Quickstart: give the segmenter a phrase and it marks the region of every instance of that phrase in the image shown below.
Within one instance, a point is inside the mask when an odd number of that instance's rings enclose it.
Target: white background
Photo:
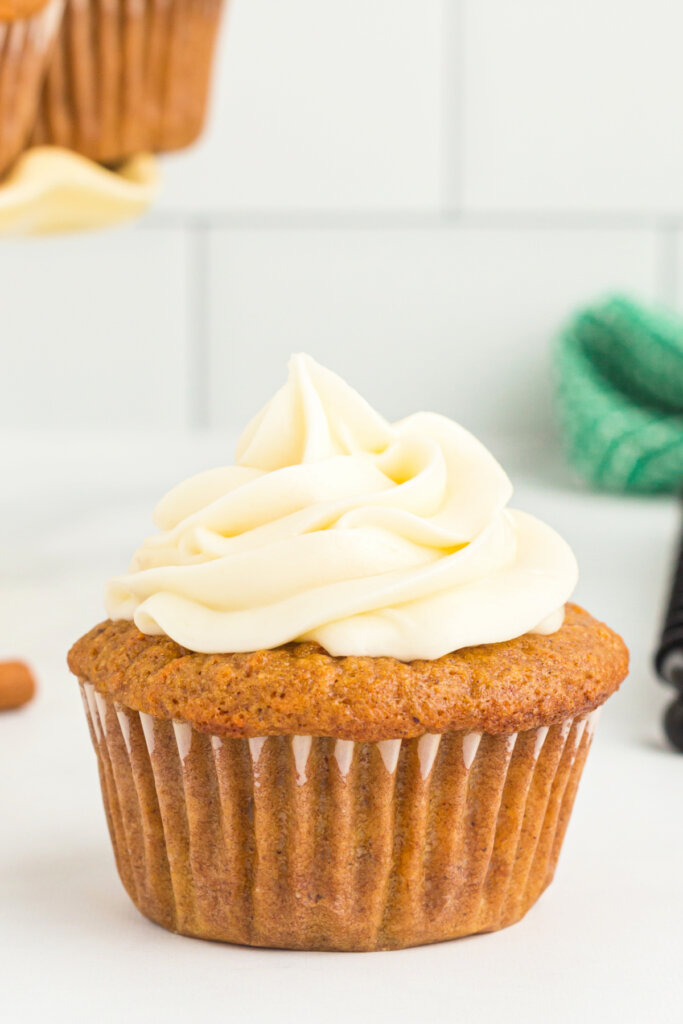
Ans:
[[[454,414],[476,431],[486,431],[492,418],[500,428],[539,430],[548,426],[545,374],[549,339],[574,307],[616,288],[676,303],[683,295],[683,133],[679,130],[683,69],[679,56],[683,10],[676,0],[352,0],[228,0],[208,130],[199,147],[162,160],[165,187],[153,211],[135,226],[98,235],[42,242],[4,242],[0,247],[3,365],[0,377],[0,426],[102,428],[229,426],[235,431],[283,375],[283,359],[291,349],[307,349],[353,379],[388,415],[401,414],[415,402]]]
[[[166,1022],[211,1019],[363,1021],[681,1022],[683,919],[683,759],[663,747],[658,720],[666,697],[651,669],[679,516],[674,501],[592,496],[564,468],[554,435],[548,374],[550,340],[573,307],[616,288],[679,305],[683,299],[682,7],[674,0],[585,0],[556,4],[530,0],[232,0],[222,37],[211,123],[201,146],[162,162],[166,188],[155,209],[136,226],[93,236],[0,245],[0,656],[29,658],[41,682],[40,698],[24,711],[0,717],[0,1018],[7,1021]],[[123,567],[150,524],[152,504],[178,478],[230,458],[237,431],[284,377],[286,356],[302,348],[341,372],[390,418],[424,407],[446,412],[480,434],[509,469],[518,488],[515,503],[546,518],[571,541],[583,571],[577,599],[624,634],[633,654],[631,678],[602,716],[555,883],[523,923],[499,934],[400,953],[350,956],[244,950],[173,937],[138,916],[115,876],[80,699],[63,663],[67,647],[102,615],[102,582]]]

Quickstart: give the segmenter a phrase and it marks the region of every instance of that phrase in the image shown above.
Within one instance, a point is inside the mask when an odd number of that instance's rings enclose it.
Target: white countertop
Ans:
[[[0,715],[0,1019],[9,1022],[185,1022],[205,1019],[303,1021],[497,1021],[554,1024],[582,1021],[677,1023],[683,1019],[681,969],[683,946],[683,757],[665,749],[658,724],[668,693],[656,683],[651,667],[679,522],[675,501],[594,496],[577,486],[554,458],[520,445],[493,446],[517,483],[515,503],[552,522],[575,548],[583,574],[576,599],[623,634],[632,652],[632,674],[621,692],[607,704],[591,752],[554,884],[520,924],[496,934],[395,953],[312,954],[246,949],[177,937],[144,920],[130,903],[116,874],[99,795],[97,773],[77,689],[63,662],[69,644],[103,615],[101,592],[106,577],[124,568],[135,545],[151,527],[151,507],[165,489],[187,474],[231,458],[231,444],[213,438],[175,444],[90,438],[25,438],[19,443],[0,437],[0,623],[0,658],[22,657],[34,664],[40,683],[40,696],[24,711]]]

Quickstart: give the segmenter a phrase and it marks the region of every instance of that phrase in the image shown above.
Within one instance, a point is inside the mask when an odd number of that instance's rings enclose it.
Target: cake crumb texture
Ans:
[[[620,636],[579,607],[568,603],[563,627],[549,636],[528,634],[510,641],[462,649],[441,658],[404,663],[391,658],[333,657],[313,643],[293,643],[271,650],[234,654],[201,654],[188,651],[167,637],[143,635],[131,621],[103,621],[80,639],[69,652],[70,671],[101,693],[130,708],[159,718],[188,721],[199,731],[223,737],[310,735],[369,742],[471,729],[492,734],[510,733],[553,724],[590,711],[605,701],[627,675],[629,654]]]

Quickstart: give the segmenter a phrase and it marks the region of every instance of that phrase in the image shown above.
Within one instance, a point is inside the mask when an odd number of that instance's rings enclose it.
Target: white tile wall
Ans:
[[[365,210],[436,209],[440,199],[441,66],[443,7],[449,0],[340,0],[331,3],[315,0],[229,0],[221,43],[211,128],[204,144],[194,153],[169,160],[164,205],[172,209]]]
[[[542,0],[463,0],[465,102],[463,108],[463,196],[467,208],[490,210],[680,211],[683,205],[683,134],[679,131],[683,76],[679,45],[683,29],[683,7],[678,0],[575,0],[553,3]]]
[[[683,31],[683,8],[674,0],[577,0],[556,4],[523,0],[228,0],[210,124],[203,142],[188,153],[163,159],[166,187],[156,210],[134,229],[66,240],[0,243],[1,324],[0,427],[169,428],[212,424],[233,432],[283,378],[286,354],[305,347],[346,375],[391,417],[421,404],[454,414],[480,433],[544,430],[549,422],[547,371],[549,341],[570,308],[614,287],[683,302],[683,141],[677,125],[683,73],[677,45]]]
[[[504,230],[448,227],[350,230],[217,230],[210,239],[210,421],[233,430],[245,422],[284,379],[286,358],[292,350],[306,350],[347,377],[391,419],[416,411],[416,402],[451,415],[478,433],[546,430],[550,423],[547,365],[548,344],[562,320],[576,304],[616,288],[633,289],[650,298],[656,289],[656,246],[653,232],[554,229]]]
[[[171,427],[183,425],[188,417],[187,289],[187,242],[181,233],[154,230],[138,231],[128,230],[93,236],[0,245],[0,303],[3,323],[2,332],[3,371],[0,375],[0,426],[127,428],[152,426]]]

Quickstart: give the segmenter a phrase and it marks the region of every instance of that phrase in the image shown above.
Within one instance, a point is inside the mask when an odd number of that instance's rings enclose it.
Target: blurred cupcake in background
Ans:
[[[137,153],[176,150],[190,145],[199,135],[204,124],[216,36],[224,0],[67,0],[62,27],[45,82],[32,144],[60,145],[102,163],[115,163]]]
[[[25,146],[33,128],[44,78],[58,30],[63,8],[63,0],[0,0],[0,174],[4,174]]]

